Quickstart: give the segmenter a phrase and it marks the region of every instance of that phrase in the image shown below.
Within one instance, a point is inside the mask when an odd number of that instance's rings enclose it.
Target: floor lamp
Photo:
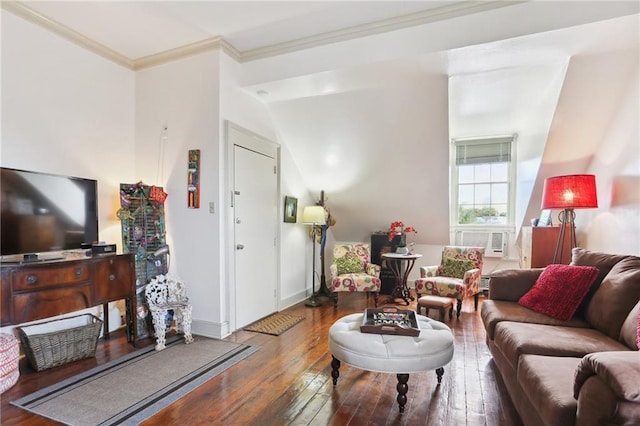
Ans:
[[[570,238],[570,250],[576,247],[575,222],[575,208],[598,208],[595,179],[594,175],[581,174],[579,175],[569,175],[552,177],[545,179],[544,183],[541,209],[562,209],[558,216],[560,223],[560,228],[558,240],[554,254],[553,263],[561,263],[562,261],[565,244],[565,234],[567,226],[569,226]]]
[[[315,307],[319,306],[322,304],[317,297],[315,290],[315,275],[316,253],[316,249],[317,225],[324,225],[326,222],[325,209],[321,206],[308,206],[304,208],[302,216],[302,222],[308,225],[312,225],[313,260],[312,279],[312,294],[305,304],[306,306]]]

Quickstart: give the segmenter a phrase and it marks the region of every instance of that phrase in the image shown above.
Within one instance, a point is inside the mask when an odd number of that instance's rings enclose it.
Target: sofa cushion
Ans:
[[[496,325],[494,337],[495,344],[505,356],[515,370],[517,370],[520,356],[526,354],[566,357],[581,357],[589,353],[605,351],[629,351],[626,346],[614,339],[607,337],[597,330],[589,328],[566,327],[503,321]]]
[[[631,310],[640,299],[640,257],[628,256],[615,264],[593,296],[586,310],[585,319],[590,325],[615,339],[619,338],[622,325]]]
[[[556,425],[560,426],[576,424],[576,417],[577,402],[573,396],[573,381],[576,368],[580,362],[580,358],[568,357],[551,357],[535,355],[523,355],[519,363],[517,374],[518,381],[532,405],[538,408],[538,414],[546,426]]]
[[[633,350],[640,349],[640,300],[630,312],[623,324],[621,329],[619,341],[623,343]]]
[[[600,272],[598,278],[594,284],[600,284],[604,278],[615,265],[622,260],[630,256],[627,255],[620,255],[596,252],[577,247],[572,250],[572,256],[571,265],[582,266],[594,266],[598,268]]]
[[[530,291],[529,291],[519,299],[518,303],[535,311],[565,321],[571,319],[598,274],[598,268],[591,266],[578,266],[553,264],[546,267]]]
[[[589,326],[583,319],[575,317],[567,321],[558,320],[547,315],[539,313],[513,302],[497,300],[485,300],[482,305],[481,310],[481,317],[488,337],[493,341],[495,332],[495,326],[502,321],[509,321],[550,325],[556,325],[570,327],[577,327],[588,328]]]
[[[489,298],[495,300],[502,300],[516,302],[527,292],[532,288],[540,274],[543,272],[544,268],[538,268],[534,269],[507,269],[496,271],[490,275],[489,286]]]
[[[599,287],[605,277],[616,263],[629,256],[623,255],[618,255],[596,252],[577,247],[572,250],[572,256],[571,265],[582,266],[594,266],[598,268],[599,272],[598,276],[593,283],[583,300],[576,313],[578,316],[584,316],[588,305],[595,292]]]

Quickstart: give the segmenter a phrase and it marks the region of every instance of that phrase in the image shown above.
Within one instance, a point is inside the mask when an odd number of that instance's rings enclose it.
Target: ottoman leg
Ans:
[[[444,372],[444,368],[442,367],[441,367],[437,369],[436,370],[438,384],[440,384],[441,383]]]
[[[397,386],[397,393],[398,391],[397,401],[399,405],[399,412],[403,414],[405,405],[406,405],[407,399],[406,395],[408,390],[408,385],[407,383],[409,378],[409,374],[397,374],[398,383]]]
[[[340,360],[332,356],[332,363],[331,361],[332,371],[333,385],[336,386],[339,375],[339,368],[341,364]]]

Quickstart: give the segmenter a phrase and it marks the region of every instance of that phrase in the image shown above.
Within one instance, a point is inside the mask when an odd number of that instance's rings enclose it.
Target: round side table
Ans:
[[[405,301],[406,305],[409,305],[410,301],[414,300],[407,285],[407,281],[410,271],[413,269],[416,259],[421,258],[423,254],[409,254],[387,253],[383,253],[382,257],[387,260],[392,271],[396,279],[396,284],[394,287],[389,303],[393,303],[396,298],[401,298]],[[403,273],[403,262],[406,262],[406,266]]]

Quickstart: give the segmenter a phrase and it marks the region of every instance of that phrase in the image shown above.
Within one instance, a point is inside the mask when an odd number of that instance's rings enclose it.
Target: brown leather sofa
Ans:
[[[486,332],[486,343],[524,425],[640,425],[640,353],[638,349],[638,317],[640,309],[640,257],[599,253],[577,248],[572,251],[572,265],[596,266],[599,270],[598,277],[573,318],[568,321],[562,321],[520,306],[517,302],[534,284],[543,269],[503,270],[492,274],[489,285],[489,299],[482,304],[481,315]]]

